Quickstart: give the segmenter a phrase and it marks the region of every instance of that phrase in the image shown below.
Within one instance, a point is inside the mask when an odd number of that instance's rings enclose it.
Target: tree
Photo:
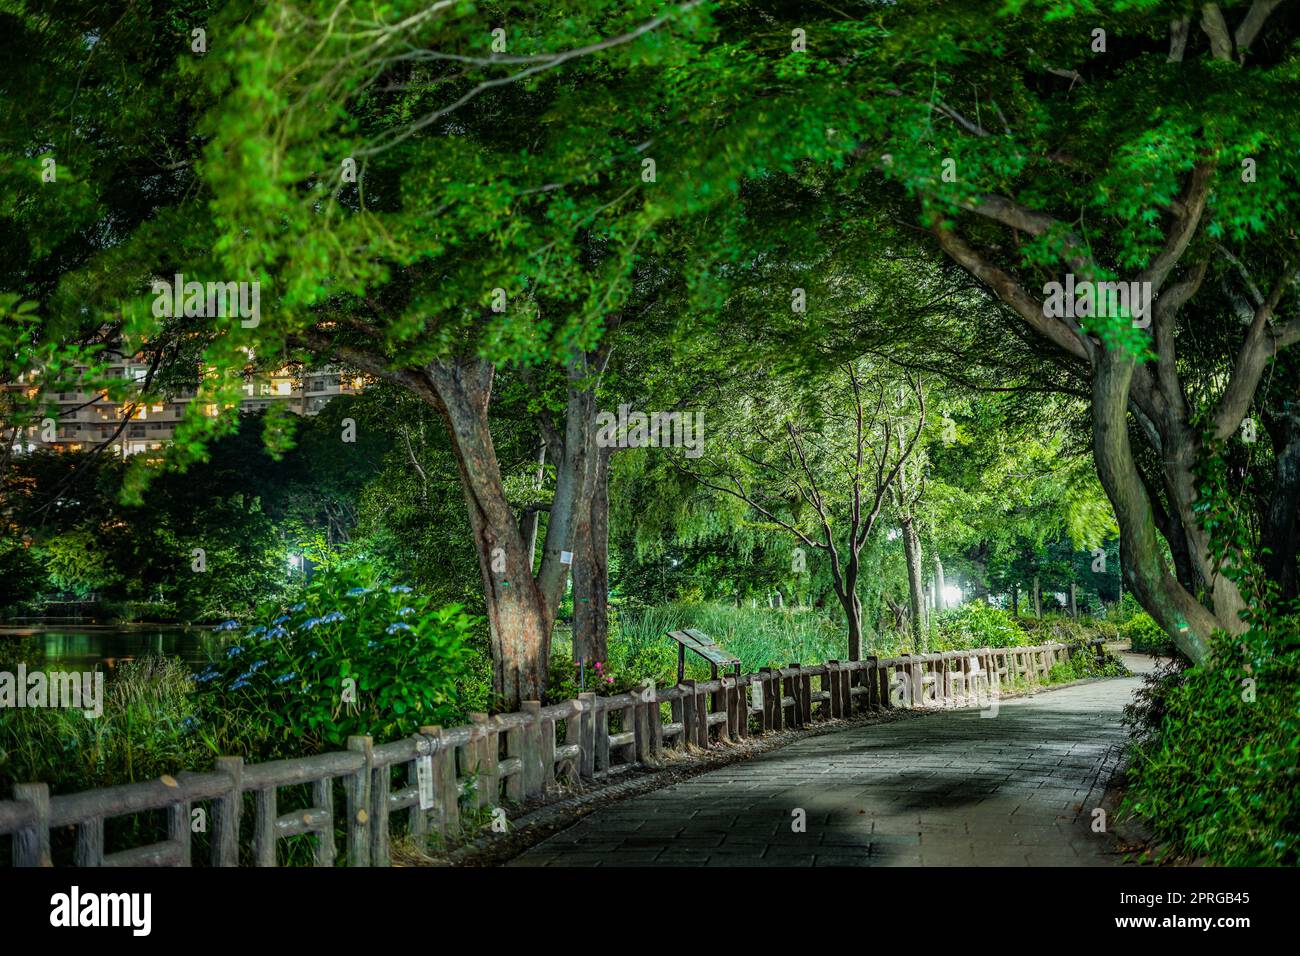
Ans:
[[[1147,4],[1039,13],[1036,4],[940,6],[901,4],[890,11],[890,54],[845,69],[874,114],[857,154],[919,206],[919,219],[943,252],[984,285],[1016,320],[1082,370],[1089,382],[1094,462],[1117,516],[1126,583],[1193,660],[1205,659],[1213,629],[1241,632],[1244,598],[1212,551],[1210,531],[1199,522],[1197,468],[1207,442],[1224,441],[1239,433],[1274,355],[1300,341],[1300,320],[1275,320],[1296,279],[1289,225],[1295,221],[1296,130],[1276,104],[1293,93],[1295,20],[1274,12],[1274,2],[1224,5],[1235,26],[1229,30],[1217,7],[1207,7],[1200,30]],[[1150,307],[1055,313],[1050,284],[1113,282],[1132,274]],[[1248,290],[1244,324],[1232,313],[1232,296],[1211,298],[1210,288]],[[1284,501],[1300,492],[1285,474],[1271,493]],[[1192,330],[1215,328],[1212,347]],[[1000,17],[1005,29],[989,31],[988,20]]]
[[[907,376],[900,382],[866,364],[845,366],[836,384],[804,397],[772,390],[767,394],[749,394],[729,418],[738,418],[742,424],[733,427],[726,454],[711,454],[692,464],[685,456],[675,458],[676,465],[706,487],[742,500],[767,521],[793,535],[803,546],[827,554],[834,590],[846,618],[848,660],[860,659],[864,619],[859,590],[862,550],[871,537],[901,470],[917,449],[925,421],[925,401],[919,382]]]

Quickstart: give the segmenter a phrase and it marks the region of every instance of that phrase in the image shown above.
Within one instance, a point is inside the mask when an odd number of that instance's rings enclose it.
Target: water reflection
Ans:
[[[215,633],[209,628],[119,628],[78,625],[55,625],[35,627],[0,627],[0,668],[22,661],[32,667],[92,670],[97,664],[112,672],[122,662],[148,655],[179,657],[197,671],[229,640],[229,634]]]

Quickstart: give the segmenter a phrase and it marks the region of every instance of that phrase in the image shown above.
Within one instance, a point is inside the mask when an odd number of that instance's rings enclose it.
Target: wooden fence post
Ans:
[[[438,828],[445,845],[450,840],[459,836],[461,832],[459,808],[460,791],[456,763],[456,748],[443,743],[443,728],[437,724],[420,729],[430,738],[432,748],[434,800],[438,808]]]
[[[14,867],[48,867],[52,865],[49,829],[50,799],[48,785],[43,783],[15,784],[12,795],[16,801],[25,802],[31,805],[35,818],[30,825],[14,832],[12,836],[12,857]]]
[[[544,795],[546,782],[545,766],[548,752],[553,775],[554,769],[554,721],[544,721],[541,715],[541,701],[524,701],[521,705],[523,713],[528,714],[529,722],[525,729],[520,742],[522,751],[519,755],[523,763],[523,796],[529,800]]]
[[[676,750],[684,752],[687,748],[686,714],[686,705],[684,695],[679,694],[672,699],[670,704],[671,716],[671,722],[679,725],[681,729],[676,736],[674,746]],[[679,691],[681,687],[679,683],[678,687]]]
[[[476,807],[489,809],[496,808],[500,799],[500,789],[497,771],[500,745],[496,721],[486,713],[472,713],[470,716],[476,731],[480,734],[475,751],[478,760],[477,769]]]
[[[526,741],[527,727],[512,727],[505,731],[507,757],[517,757],[521,760],[519,772],[508,775],[505,785],[507,799],[516,805],[524,802],[527,785],[526,779],[528,772],[527,763],[528,759]]]
[[[372,769],[371,802],[371,843],[372,865],[378,867],[386,867],[390,865],[390,829],[389,825],[392,770],[386,765]]]
[[[239,863],[239,833],[242,810],[242,780],[243,756],[222,756],[215,759],[215,769],[229,775],[233,781],[232,789],[212,803],[213,827],[211,842],[211,862],[214,867],[237,867]]]
[[[651,767],[659,765],[653,725],[660,723],[659,706],[654,681],[646,681],[638,695],[639,700],[633,709],[634,717],[634,736],[635,759],[644,765]]]
[[[609,711],[603,703],[598,698],[595,702],[596,707],[594,716],[595,738],[595,765],[598,772],[607,771],[611,765],[609,722]]]
[[[348,845],[349,865],[363,867],[370,865],[369,825],[371,800],[371,781],[373,769],[373,739],[369,736],[350,736],[347,741],[347,749],[361,754],[364,760],[363,766],[348,776],[345,782],[348,814]]]
[[[255,865],[259,867],[276,867],[276,834],[275,823],[278,812],[276,787],[270,786],[255,790],[255,808],[253,854]]]
[[[76,844],[74,856],[74,865],[80,868],[102,867],[104,852],[104,818],[99,815],[78,825],[76,831]],[[216,835],[214,830],[214,841]]]
[[[790,697],[792,701],[788,725],[794,728],[801,728],[804,722],[802,718],[802,693],[798,675],[793,673],[783,679],[784,696]],[[794,671],[798,665],[791,663],[787,669]]]
[[[583,692],[578,695],[582,710],[578,718],[579,726],[578,742],[581,748],[580,773],[581,779],[594,779],[595,769],[596,736],[595,713],[596,708],[594,692]]]
[[[725,715],[726,719],[718,724],[718,736],[720,744],[730,742],[731,734],[731,727],[734,721],[734,695],[728,683],[728,679],[726,675],[719,676],[720,689],[714,696],[714,708],[721,707],[714,713],[721,713]]]
[[[830,696],[827,705],[827,715],[832,719],[840,718],[843,713],[843,706],[840,696],[840,691],[838,669],[840,663],[836,660],[829,660],[825,662],[826,672],[821,681],[822,689],[829,691]]]
[[[312,786],[314,807],[325,811],[324,825],[316,832],[315,866],[333,867],[336,859],[336,850],[334,830],[334,815],[333,782],[332,778],[327,777],[313,782]],[[425,817],[424,812],[419,811],[418,803],[412,810],[413,817]]]
[[[760,690],[762,711],[760,715],[761,732],[766,733],[779,728],[773,708],[773,701],[772,672],[770,667],[760,668],[759,686]]]
[[[739,727],[741,739],[749,736],[749,716],[750,694],[754,690],[754,681],[737,675],[736,682],[737,691],[736,696],[736,707],[740,714],[740,722]]]
[[[182,800],[168,806],[166,813],[167,820],[168,840],[179,847],[177,866],[192,867],[191,801]]]
[[[697,745],[702,750],[707,750],[710,744],[709,731],[709,717],[708,695],[702,690],[696,690],[699,685],[692,681],[693,690],[695,690],[694,710],[696,719]]]

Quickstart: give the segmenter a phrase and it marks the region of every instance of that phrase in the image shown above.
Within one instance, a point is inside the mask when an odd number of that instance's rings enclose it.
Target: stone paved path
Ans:
[[[864,726],[797,742],[780,749],[599,810],[516,858],[510,865],[567,866],[1115,865],[1121,862],[1108,835],[1093,833],[1089,824],[1127,739],[1119,716],[1141,681],[1135,677],[1087,683],[1002,702],[997,717],[982,717],[980,710],[945,711],[888,724]],[[1126,662],[1134,672],[1150,670],[1152,659],[1125,654]],[[806,812],[806,832],[794,832],[792,810]]]

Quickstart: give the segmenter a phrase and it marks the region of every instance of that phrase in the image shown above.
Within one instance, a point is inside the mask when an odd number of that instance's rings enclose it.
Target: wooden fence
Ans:
[[[45,783],[17,784],[11,801],[0,802],[0,835],[11,834],[14,866],[51,865],[51,830],[75,827],[75,866],[190,866],[192,808],[207,808],[211,866],[240,866],[244,794],[254,794],[249,858],[257,866],[277,866],[277,842],[283,838],[314,834],[314,864],[328,867],[337,864],[336,815],[342,802],[348,865],[389,865],[392,815],[406,813],[407,831],[418,839],[436,832],[449,841],[461,836],[463,815],[478,819],[503,803],[539,802],[635,766],[656,767],[666,750],[704,749],[746,737],[894,707],[972,706],[1012,678],[1041,682],[1055,664],[1079,652],[1104,655],[1100,640],[1084,646],[1059,644],[948,652],[772,669],[704,682],[687,680],[670,689],[645,688],[609,698],[589,693],[550,707],[527,701],[520,712],[493,716],[473,714],[471,724],[451,729],[425,727],[412,737],[375,747],[370,737],[351,737],[346,751],[246,766],[242,757],[218,757],[213,771],[51,797]],[[105,853],[105,820],[159,809],[166,813],[166,840],[113,853]],[[276,809],[279,788],[310,785],[312,806],[285,814]],[[336,780],[343,781],[341,802],[334,793]]]

